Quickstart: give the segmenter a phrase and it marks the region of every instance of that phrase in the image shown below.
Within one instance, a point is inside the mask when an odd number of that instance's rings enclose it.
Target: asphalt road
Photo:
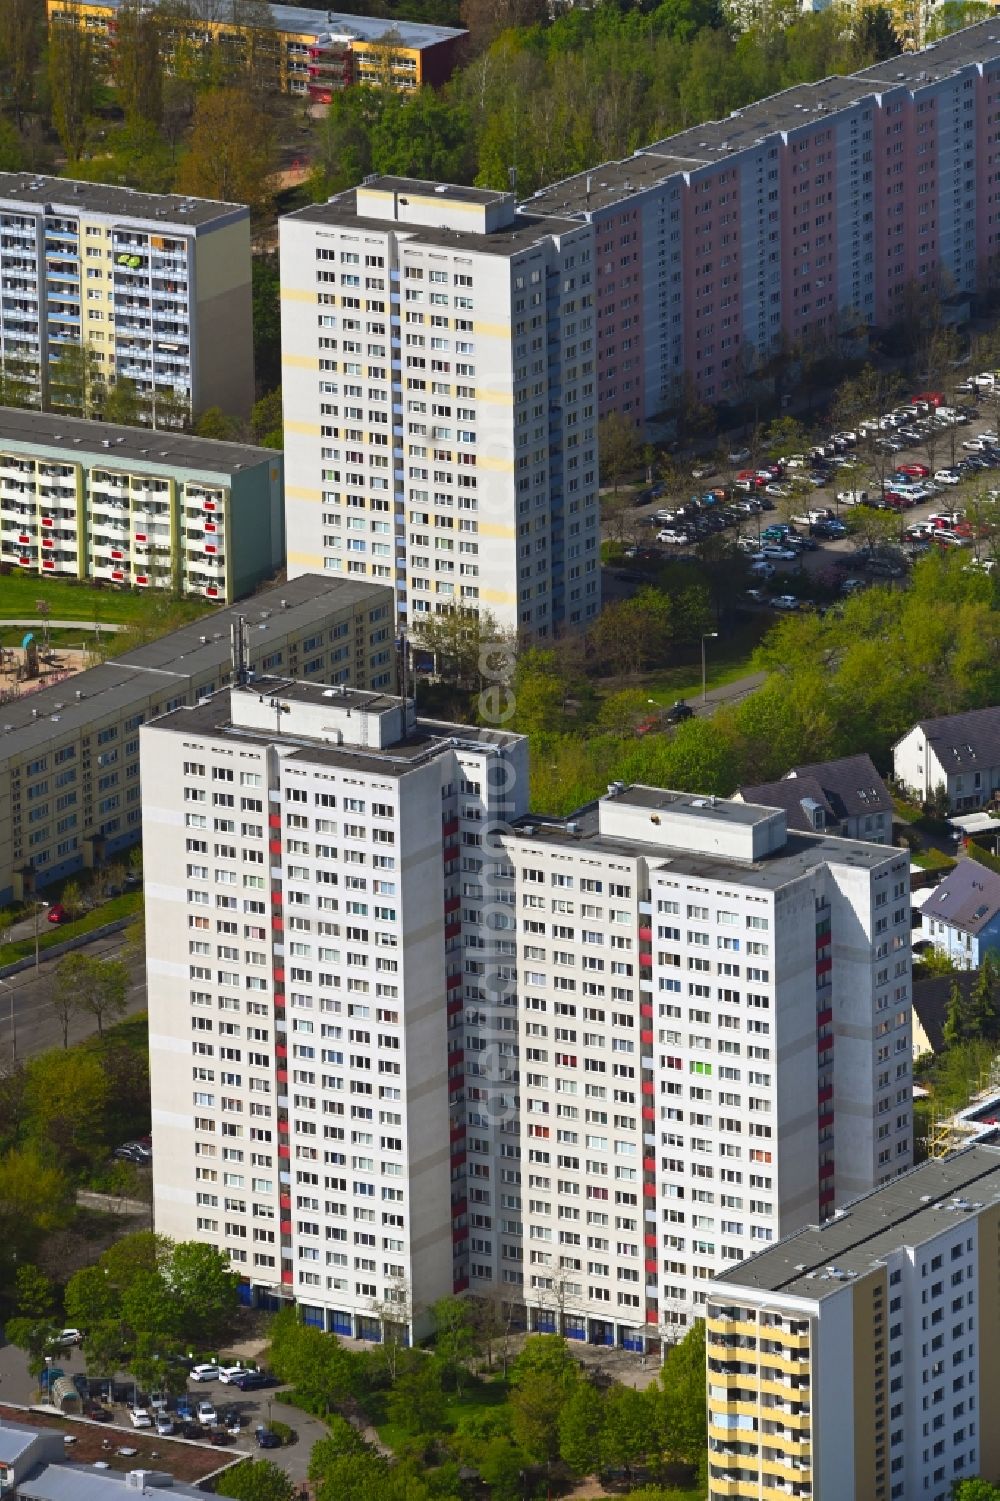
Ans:
[[[52,1001],[58,959],[45,959],[44,952],[38,972],[32,967],[0,981],[0,1058],[6,1060],[14,1056],[25,1058],[63,1045],[62,1027]],[[146,1010],[146,984],[144,956],[129,953],[125,948],[127,930],[94,940],[84,951],[90,956],[104,958],[125,957],[130,977],[127,1015]],[[86,1017],[77,1017],[70,1020],[69,1043],[82,1041],[94,1033],[95,1027]]]

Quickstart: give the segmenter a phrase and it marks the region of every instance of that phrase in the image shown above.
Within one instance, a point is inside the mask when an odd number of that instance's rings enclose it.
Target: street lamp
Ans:
[[[34,905],[34,943],[35,963],[36,977],[40,968],[39,947],[38,915],[40,909],[46,909],[50,906],[48,902],[42,901],[36,899]]]
[[[15,988],[11,982],[3,978],[0,982],[7,987],[10,992],[10,1018],[11,1050],[12,1062],[16,1060],[16,1028],[14,1004],[14,994]]]
[[[701,635],[702,680],[702,703],[704,704],[707,700],[706,654],[706,648],[705,644],[708,639],[716,639],[718,636],[718,632],[712,632]]]

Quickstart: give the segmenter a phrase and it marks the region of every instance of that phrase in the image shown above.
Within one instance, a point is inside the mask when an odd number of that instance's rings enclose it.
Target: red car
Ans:
[[[942,393],[936,392],[922,392],[916,394],[911,398],[911,402],[923,402],[935,408],[944,404],[944,397]]]
[[[62,905],[57,903],[50,907],[47,914],[47,922],[54,924],[58,924],[68,920],[68,915],[65,909]]]
[[[898,465],[898,472],[902,474],[906,474],[916,478],[927,478],[930,474],[930,470],[928,466],[918,463]]]

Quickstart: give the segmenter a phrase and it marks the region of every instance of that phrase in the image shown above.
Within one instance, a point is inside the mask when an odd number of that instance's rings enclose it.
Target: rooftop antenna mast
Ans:
[[[231,624],[231,647],[232,675],[234,686],[245,687],[249,677],[249,631],[246,619],[242,614]]]

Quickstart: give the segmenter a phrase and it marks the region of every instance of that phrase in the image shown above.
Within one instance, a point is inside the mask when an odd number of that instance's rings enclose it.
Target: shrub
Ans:
[[[296,1439],[296,1435],[293,1429],[287,1424],[278,1420],[272,1420],[270,1424],[270,1429],[280,1440],[282,1446],[287,1446],[293,1443]]]

